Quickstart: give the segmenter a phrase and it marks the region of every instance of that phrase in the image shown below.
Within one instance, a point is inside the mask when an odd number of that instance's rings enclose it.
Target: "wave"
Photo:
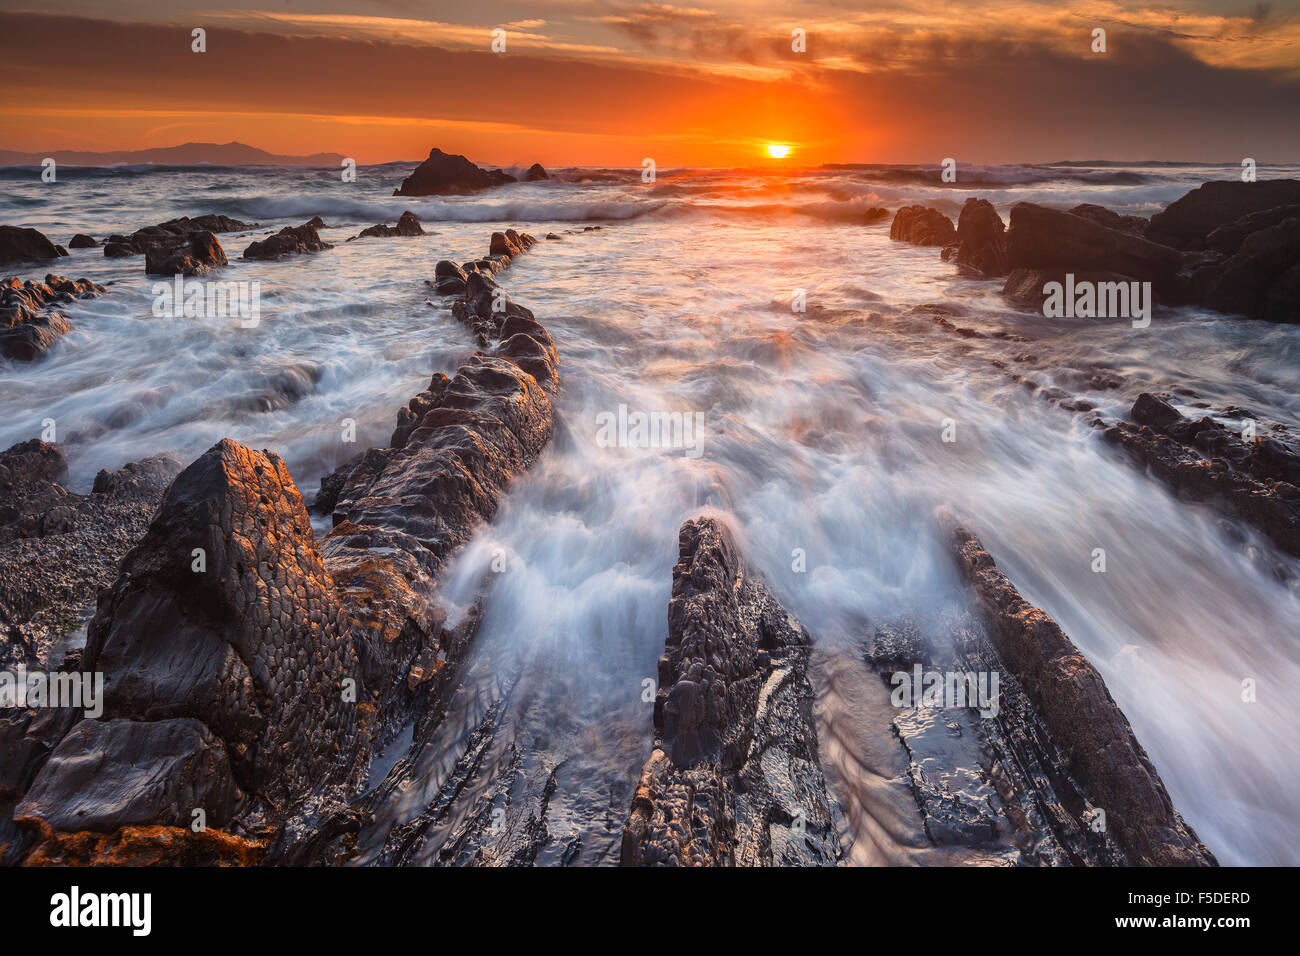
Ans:
[[[940,166],[931,164],[924,166],[879,166],[837,165],[822,167],[828,172],[853,172],[861,181],[895,184],[951,185],[960,188],[976,186],[989,188],[1057,182],[1077,182],[1092,185],[1141,185],[1159,181],[1164,177],[1128,169],[1077,169],[1065,167],[1033,166],[1006,166],[956,165],[956,183],[944,183]]]
[[[667,205],[666,201],[562,201],[524,200],[491,202],[480,198],[452,201],[435,197],[394,197],[376,200],[303,196],[262,195],[250,197],[231,197],[221,204],[237,217],[263,220],[297,220],[319,215],[329,224],[366,224],[395,220],[405,211],[410,210],[424,222],[572,222],[632,220],[657,211]]]

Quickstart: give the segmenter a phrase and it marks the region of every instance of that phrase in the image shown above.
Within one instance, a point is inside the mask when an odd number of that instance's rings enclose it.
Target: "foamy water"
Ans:
[[[180,215],[216,212],[262,223],[249,237],[221,236],[231,262],[221,278],[262,281],[260,325],[155,318],[142,258],[106,260],[99,249],[74,250],[57,271],[113,284],[108,295],[69,308],[75,327],[40,364],[0,367],[0,446],[39,435],[42,419],[54,418],[79,491],[99,469],[171,448],[190,460],[223,436],[281,452],[307,496],[322,474],[368,445],[386,443],[400,404],[472,351],[471,339],[423,285],[437,259],[478,257],[496,227],[563,234],[514,263],[502,282],[549,327],[561,354],[562,389],[556,440],[449,572],[446,598],[467,604],[498,547],[509,555],[508,572],[492,576],[488,616],[467,672],[482,705],[512,679],[518,745],[537,747],[558,780],[549,815],[557,862],[614,862],[634,777],[651,749],[651,711],[640,695],[662,649],[678,525],[704,511],[729,520],[748,559],[817,638],[820,739],[853,863],[946,862],[928,850],[888,732],[887,691],[859,673],[859,641],[869,621],[931,608],[962,593],[932,513],[946,506],[964,518],[1027,597],[1053,615],[1101,672],[1187,819],[1224,864],[1300,863],[1300,800],[1297,796],[1300,568],[1252,531],[1209,508],[1183,504],[1104,443],[1083,414],[1067,413],[1011,380],[995,362],[1094,403],[1107,419],[1123,415],[1139,391],[1187,389],[1200,400],[1247,409],[1261,419],[1300,428],[1300,327],[1251,323],[1192,310],[1160,312],[1146,331],[1115,322],[1052,320],[1007,308],[995,283],[964,279],[933,250],[889,242],[886,224],[862,226],[865,209],[921,200],[954,214],[968,194],[990,198],[1003,214],[1018,199],[1148,214],[1224,168],[968,169],[980,186],[957,192],[915,168],[855,169],[776,178],[736,172],[662,171],[658,184],[641,184],[637,172],[560,170],[563,181],[512,186],[466,200],[388,196],[410,166],[363,168],[358,184],[343,185],[332,170],[62,171],[52,187],[27,170],[6,170],[0,221],[37,227],[62,244],[75,232],[124,232]],[[623,404],[632,410],[704,412],[703,453],[602,447],[596,417]],[[251,238],[321,214],[335,250],[272,264],[236,259]],[[425,786],[435,788],[477,716],[453,712],[422,767]],[[431,234],[417,239],[342,240],[409,207]],[[954,324],[1028,339],[962,339],[908,308],[943,302]],[[422,810],[418,791],[380,810],[379,831]],[[526,710],[547,715],[544,745],[521,717]],[[1241,702],[1242,679],[1258,681],[1258,702]],[[1107,550],[1106,574],[1090,570],[1096,547]],[[806,290],[807,312],[791,311],[793,290]],[[356,421],[357,444],[342,442],[344,419]],[[955,423],[957,442],[940,441],[943,420]],[[794,549],[806,553],[806,572],[791,570]]]

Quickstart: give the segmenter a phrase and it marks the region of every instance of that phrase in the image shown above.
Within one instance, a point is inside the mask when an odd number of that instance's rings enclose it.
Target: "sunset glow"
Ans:
[[[783,159],[789,155],[791,147],[785,144],[768,144],[767,149],[768,155],[775,159]]]

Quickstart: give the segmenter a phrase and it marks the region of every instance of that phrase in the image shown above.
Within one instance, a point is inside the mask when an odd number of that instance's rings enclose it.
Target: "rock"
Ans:
[[[72,325],[64,316],[49,307],[53,305],[101,295],[106,289],[86,279],[74,280],[48,273],[43,282],[23,281],[15,277],[0,281],[0,355],[16,361],[32,361],[42,356],[58,338],[72,329]]]
[[[1238,252],[1246,238],[1256,232],[1276,225],[1288,219],[1300,218],[1300,203],[1274,207],[1245,215],[1232,222],[1214,229],[1206,238],[1207,249],[1228,258]]]
[[[1019,202],[1011,207],[1008,234],[1008,260],[1011,268],[1060,269],[1078,274],[1087,271],[1118,273],[1142,281],[1151,281],[1158,290],[1169,287],[1182,264],[1182,256],[1177,250],[1122,232],[1099,225],[1091,220],[1026,202]]]
[[[394,196],[413,196],[466,194],[514,181],[513,177],[499,170],[487,170],[479,168],[462,155],[445,153],[434,147],[427,159],[410,174],[394,192]]]
[[[512,256],[521,254],[523,250],[521,249],[502,232],[494,232],[491,237],[489,254],[493,256],[503,255]]]
[[[10,226],[0,226],[0,264],[13,262],[52,259],[60,257],[59,248],[41,233],[35,229]]]
[[[70,248],[88,248],[97,247],[101,244],[91,236],[84,234],[76,234],[70,239],[68,244]]]
[[[1300,215],[1251,233],[1242,242],[1237,252],[1221,263],[1211,265],[1192,279],[1194,287],[1204,288],[1204,301],[1219,311],[1243,314],[1252,319],[1291,323],[1300,322]]]
[[[424,235],[425,233],[420,224],[420,220],[411,212],[407,211],[402,213],[396,225],[391,227],[384,224],[379,224],[362,230],[357,238],[374,237],[404,237]]]
[[[956,234],[957,249],[955,258],[958,264],[972,268],[987,277],[1006,275],[1008,271],[1007,258],[1007,243],[1004,224],[991,203],[982,199],[969,198],[965,202],[959,216]]]
[[[534,163],[525,173],[523,177],[523,182],[531,182],[545,180],[549,180],[550,177],[546,170],[538,163]]]
[[[161,244],[153,245],[146,250],[146,275],[178,275],[202,277],[211,274],[215,269],[229,264],[226,255],[215,235],[210,231],[197,231],[191,233],[178,245],[169,248]]]
[[[956,232],[951,220],[937,210],[919,205],[909,205],[899,209],[891,225],[890,238],[915,244],[930,246],[943,246],[956,242]]]
[[[1215,859],[1177,812],[1156,770],[1096,670],[1055,622],[1040,609],[1027,603],[974,536],[964,528],[956,528],[953,537],[958,566],[975,594],[997,652],[1029,697],[1091,806],[1105,811],[1107,831],[1123,849],[1131,866],[1213,866]]]
[[[1092,221],[1107,228],[1131,234],[1140,237],[1144,236],[1149,226],[1149,220],[1139,216],[1122,215],[1096,204],[1084,203],[1070,209],[1069,213]]]
[[[1234,222],[1249,214],[1278,207],[1300,203],[1300,180],[1266,180],[1250,183],[1227,181],[1208,182],[1186,194],[1152,217],[1146,238],[1183,250],[1197,250],[1206,248],[1209,235],[1218,228]]]
[[[812,713],[813,694],[806,675],[811,638],[744,563],[728,530],[710,518],[683,524],[668,614],[669,632],[659,666],[659,684],[654,713],[655,745],[641,775],[623,837],[621,863],[626,866],[730,866],[835,865],[836,846]]]
[[[109,257],[122,257],[148,253],[151,248],[160,246],[168,250],[181,246],[194,233],[215,233],[245,231],[256,227],[257,223],[247,223],[222,215],[210,214],[193,218],[182,217],[152,226],[143,227],[129,236],[118,234],[109,236],[104,245],[104,256]]]
[[[441,260],[436,264],[434,286],[436,291],[442,295],[464,295],[467,273],[459,266],[447,260]]]
[[[1148,393],[1141,393],[1133,406],[1131,413],[1135,421],[1159,429],[1163,429],[1183,420],[1183,416],[1170,404]]]
[[[1090,282],[1096,284],[1133,281],[1132,277],[1113,272],[1077,271],[1058,268],[1040,269],[1018,268],[1010,272],[1002,290],[1003,295],[1020,304],[1040,311],[1048,295],[1044,290],[1049,283],[1055,282],[1065,286],[1067,271],[1074,275],[1075,282]]]
[[[888,210],[882,207],[871,207],[866,210],[863,217],[864,224],[870,224],[882,221],[889,218],[889,214]]]
[[[284,227],[277,233],[265,239],[253,242],[244,250],[243,257],[247,259],[278,260],[288,255],[312,253],[325,250],[332,249],[333,245],[322,241],[319,237],[316,227],[309,222],[297,227]]]
[[[158,720],[81,720],[59,744],[13,813],[15,822],[42,823],[53,829],[65,831],[110,831],[124,826],[145,823],[187,827],[192,823],[192,809],[203,809],[208,826],[227,827],[244,799],[231,773],[225,747],[204,724],[191,718]],[[117,772],[103,772],[109,766]]]

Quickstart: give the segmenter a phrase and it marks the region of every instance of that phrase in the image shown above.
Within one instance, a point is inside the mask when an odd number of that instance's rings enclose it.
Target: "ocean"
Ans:
[[[75,491],[88,491],[97,471],[169,449],[188,462],[223,437],[281,453],[308,501],[323,475],[364,448],[387,443],[399,408],[438,371],[451,374],[475,344],[428,286],[435,262],[484,256],[493,229],[560,235],[516,260],[500,280],[553,334],[560,354],[559,422],[550,448],[451,568],[443,592],[451,607],[466,607],[494,561],[486,619],[466,673],[469,687],[420,761],[419,784],[383,807],[361,842],[371,850],[442,788],[489,712],[497,724],[479,770],[523,761],[522,780],[548,780],[550,842],[538,862],[616,863],[632,785],[651,748],[651,719],[642,684],[657,673],[680,523],[703,513],[726,518],[749,561],[815,637],[818,735],[849,863],[1002,862],[1001,854],[938,848],[925,839],[890,722],[888,691],[862,664],[861,637],[869,624],[960,603],[962,588],[933,514],[947,507],[970,525],[1027,599],[1053,616],[1101,673],[1187,820],[1223,864],[1299,864],[1300,679],[1300,567],[1248,527],[1208,507],[1184,503],[1105,443],[1089,418],[1042,398],[1052,388],[1091,404],[1105,420],[1123,418],[1139,392],[1170,392],[1184,412],[1300,427],[1300,326],[1251,322],[1191,308],[1158,309],[1148,329],[1113,320],[1053,319],[1008,305],[997,282],[964,277],[935,250],[889,240],[889,218],[867,223],[867,209],[922,202],[954,217],[966,197],[988,198],[1004,217],[1022,199],[1067,208],[1083,201],[1146,217],[1206,180],[1237,178],[1237,167],[1179,164],[959,167],[957,184],[940,183],[938,168],[882,165],[802,171],[661,169],[652,184],[636,169],[554,169],[550,181],[510,185],[471,197],[392,197],[415,163],[360,167],[352,184],[330,168],[60,168],[53,184],[32,167],[0,169],[0,223],[34,227],[64,246],[75,232],[103,238],[183,215],[218,213],[261,224],[250,233],[218,236],[231,260],[219,278],[260,282],[260,322],[159,317],[143,258],[107,259],[100,248],[74,250],[51,269],[108,285],[109,294],[64,309],[75,327],[38,363],[0,365],[0,448],[34,437],[53,419]],[[602,415],[678,413],[702,424],[698,448],[636,448],[599,440]],[[333,250],[273,263],[237,258],[249,241],[320,215]],[[423,221],[424,237],[344,240],[409,208]],[[432,863],[476,798],[466,785],[424,851]],[[1297,177],[1300,167],[1259,167],[1259,178]],[[944,305],[948,327],[915,306]],[[1257,701],[1242,702],[1244,679],[1257,682]],[[1095,548],[1107,554],[1106,572],[1093,571]]]

